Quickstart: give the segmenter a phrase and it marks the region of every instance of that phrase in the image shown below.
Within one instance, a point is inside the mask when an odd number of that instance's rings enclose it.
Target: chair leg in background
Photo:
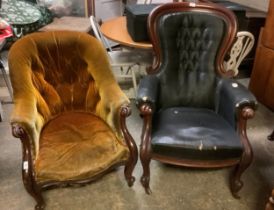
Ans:
[[[269,139],[267,140],[274,141],[274,129],[271,134],[267,137]]]

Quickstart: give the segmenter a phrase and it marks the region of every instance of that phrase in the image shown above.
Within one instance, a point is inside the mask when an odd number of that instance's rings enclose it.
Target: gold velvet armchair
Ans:
[[[22,169],[23,182],[27,191],[37,202],[36,209],[43,209],[45,204],[41,191],[51,187],[66,186],[91,182],[117,166],[125,165],[124,173],[129,186],[133,185],[134,179],[132,172],[137,161],[137,146],[126,128],[126,117],[130,115],[129,101],[118,86],[112,73],[105,50],[101,44],[93,37],[85,33],[62,31],[56,32],[34,33],[23,38],[16,42],[12,47],[9,54],[9,61],[10,75],[14,93],[14,107],[11,117],[11,123],[13,135],[21,139],[23,152]]]

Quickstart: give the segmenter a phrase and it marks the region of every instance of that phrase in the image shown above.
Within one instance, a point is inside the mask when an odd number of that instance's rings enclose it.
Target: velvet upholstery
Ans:
[[[224,71],[223,62],[226,53],[232,44],[237,30],[237,23],[235,17],[231,11],[212,3],[203,3],[184,2],[160,5],[149,14],[148,25],[155,55],[154,65],[148,70],[148,74],[140,81],[136,104],[140,111],[143,121],[143,131],[141,136],[140,157],[143,168],[143,174],[140,180],[147,193],[151,193],[149,187],[150,173],[149,165],[151,158],[166,163],[191,167],[223,167],[237,165],[233,178],[231,188],[235,196],[241,187],[240,175],[249,165],[252,159],[252,150],[246,135],[246,120],[252,117],[257,103],[255,97],[242,85],[230,78],[230,73]]]
[[[9,63],[10,75],[14,93],[14,106],[10,121],[13,126],[20,125],[26,132],[30,143],[32,162],[35,173],[35,179],[38,184],[51,181],[82,180],[95,176],[107,170],[114,165],[121,164],[127,162],[130,153],[120,126],[120,110],[122,105],[128,105],[129,101],[119,87],[112,73],[106,52],[101,43],[93,37],[84,33],[64,31],[54,32],[33,33],[22,38],[13,45],[9,53]]]
[[[126,148],[114,134],[111,129],[103,120],[91,113],[89,114],[82,112],[64,112],[51,120],[45,125],[41,133],[40,140],[40,151],[35,165],[36,169],[38,182],[42,182],[54,179],[55,181],[61,181],[83,179],[101,173],[109,167],[121,161],[127,161],[129,154]]]
[[[98,115],[111,126],[118,136],[120,136],[117,115],[117,110],[122,103],[130,103],[117,84],[113,75],[110,70],[107,55],[102,52],[103,48],[99,42],[94,38],[82,33],[78,34],[67,32],[51,32],[47,33],[35,33],[25,37],[14,44],[9,54],[9,65],[12,85],[14,92],[14,109],[11,118],[11,123],[22,123],[29,130],[34,148],[35,159],[39,151],[39,138],[41,130],[46,122],[63,111],[86,111]]]

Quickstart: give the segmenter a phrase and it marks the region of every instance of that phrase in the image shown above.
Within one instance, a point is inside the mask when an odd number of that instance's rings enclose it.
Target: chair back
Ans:
[[[213,109],[215,105],[215,89],[217,81],[217,76],[224,74],[223,63],[224,56],[231,45],[236,34],[237,26],[236,19],[233,13],[227,9],[214,4],[197,3],[180,2],[182,3],[171,3],[162,5],[158,7],[149,14],[148,25],[152,43],[155,54],[155,62],[153,68],[148,73],[152,74],[156,73],[161,83],[160,97],[158,107],[164,108],[166,107],[185,106],[211,108]]]
[[[105,88],[117,85],[111,70],[106,51],[97,39],[85,33],[68,31],[57,31],[53,32],[34,33],[24,37],[16,42],[12,47],[9,53],[9,65],[11,80],[14,92],[14,98],[15,104],[21,97],[25,93],[25,97],[29,97],[37,103],[37,109],[40,115],[46,119],[63,111],[74,110],[96,112],[99,107],[98,103],[106,97]]]

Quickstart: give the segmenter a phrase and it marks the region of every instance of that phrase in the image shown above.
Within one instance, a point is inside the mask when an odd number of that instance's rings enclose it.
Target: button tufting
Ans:
[[[234,82],[233,84],[232,82],[232,87],[235,88],[239,87],[238,86],[238,84]]]

